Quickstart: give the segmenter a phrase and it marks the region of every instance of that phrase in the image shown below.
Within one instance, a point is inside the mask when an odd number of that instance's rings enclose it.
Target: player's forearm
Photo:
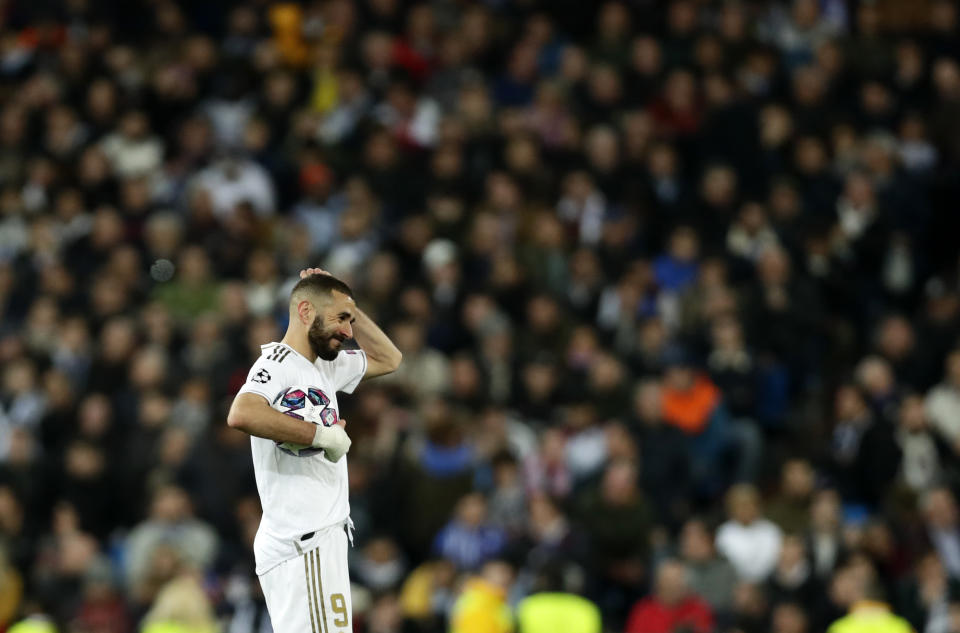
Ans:
[[[376,323],[361,310],[357,310],[356,320],[354,324],[354,335],[362,350],[366,353],[371,371],[376,368],[374,375],[378,375],[396,370],[399,366],[402,359],[402,353]]]
[[[251,435],[282,443],[287,442],[309,445],[313,442],[317,426],[312,423],[289,416],[272,409],[260,396],[248,393],[238,395],[231,406],[227,419],[228,425]]]

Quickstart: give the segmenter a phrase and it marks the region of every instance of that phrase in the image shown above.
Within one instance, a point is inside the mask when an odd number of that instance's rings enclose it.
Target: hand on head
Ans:
[[[329,272],[324,270],[320,268],[308,268],[300,271],[300,278],[303,279],[314,274],[331,275]]]

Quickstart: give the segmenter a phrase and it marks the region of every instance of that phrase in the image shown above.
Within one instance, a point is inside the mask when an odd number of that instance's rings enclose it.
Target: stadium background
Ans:
[[[353,285],[362,307],[387,329],[405,355],[397,375],[364,384],[343,406],[354,443],[349,463],[357,546],[351,553],[357,632],[544,631],[553,626],[523,598],[547,590],[580,593],[599,607],[607,631],[822,632],[860,596],[882,597],[921,633],[960,632],[960,523],[955,500],[960,450],[960,177],[960,44],[955,1],[565,0],[323,0],[309,3],[7,0],[0,13],[0,630],[100,632],[268,632],[250,547],[260,517],[246,437],[224,425],[226,408],[263,342],[277,339],[285,326],[287,294],[300,268],[320,264]],[[560,595],[564,608],[591,610]]]

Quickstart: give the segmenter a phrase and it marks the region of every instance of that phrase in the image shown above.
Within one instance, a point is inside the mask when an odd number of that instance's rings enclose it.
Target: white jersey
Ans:
[[[283,450],[272,440],[251,436],[251,442],[255,476],[263,513],[254,545],[257,574],[262,574],[277,565],[298,555],[292,544],[304,535],[349,520],[347,456],[332,464],[320,453],[298,456]],[[362,350],[342,350],[334,361],[317,360],[313,363],[290,347],[281,343],[262,345],[261,357],[254,363],[240,392],[260,395],[271,405],[280,392],[294,385],[316,387],[329,399],[328,408],[333,415],[325,414],[324,419],[340,420],[336,391],[352,393],[366,372],[368,359]]]

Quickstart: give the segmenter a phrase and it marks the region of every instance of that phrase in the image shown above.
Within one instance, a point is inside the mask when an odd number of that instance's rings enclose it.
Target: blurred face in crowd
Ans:
[[[464,397],[479,396],[482,385],[482,377],[475,361],[469,356],[462,356],[454,359],[451,364],[450,371],[450,379],[452,392],[459,396]]]
[[[826,90],[825,79],[821,70],[812,66],[806,66],[799,69],[794,73],[792,86],[793,90],[794,99],[798,104],[809,107],[813,107],[819,105],[823,100]]]
[[[672,606],[682,601],[687,595],[687,587],[686,570],[682,563],[672,560],[662,562],[657,571],[656,582],[656,592],[658,600],[665,605]]]
[[[637,472],[635,466],[627,460],[618,460],[609,466],[604,474],[602,485],[602,495],[605,501],[612,505],[625,505],[631,502],[635,497],[637,482]]]
[[[817,0],[794,0],[792,8],[792,17],[796,26],[802,29],[807,29],[815,26],[819,18],[819,6]]]
[[[530,300],[527,306],[527,317],[529,326],[535,333],[547,333],[553,330],[559,325],[560,317],[560,311],[555,301],[546,295],[540,295]]]
[[[557,374],[552,364],[546,363],[531,363],[524,368],[522,377],[525,389],[529,398],[534,401],[542,401],[548,398],[553,392],[557,384]]]
[[[682,392],[691,389],[695,384],[697,375],[693,368],[685,364],[676,364],[667,368],[664,374],[664,385],[672,390]]]
[[[788,573],[804,562],[806,558],[806,547],[802,538],[795,534],[789,534],[784,537],[778,562],[778,570]]]
[[[591,402],[583,401],[570,403],[566,408],[564,418],[567,427],[574,433],[578,433],[588,429],[594,426],[596,422],[596,411],[594,406]]]
[[[945,488],[938,488],[928,492],[921,502],[927,522],[933,529],[952,529],[957,523],[958,512],[956,502],[950,490]]]
[[[665,89],[665,98],[670,107],[677,111],[686,111],[693,110],[696,104],[696,83],[692,74],[685,71],[675,71],[668,77]]]
[[[821,173],[827,166],[827,155],[825,146],[818,138],[807,136],[797,140],[794,155],[794,162],[798,171],[806,175],[812,176]]]
[[[698,520],[691,520],[684,525],[680,537],[680,550],[684,561],[695,563],[706,562],[712,559],[714,555],[713,541],[712,536],[704,523]]]
[[[697,12],[695,3],[688,0],[675,0],[669,4],[668,17],[668,24],[671,32],[678,35],[690,34],[697,27]]]
[[[637,347],[640,354],[646,356],[656,357],[661,354],[668,342],[668,335],[665,327],[661,319],[652,317],[643,321],[639,326],[637,336],[638,336]]]
[[[634,395],[634,410],[637,416],[646,424],[652,426],[659,425],[662,420],[662,395],[661,388],[659,383],[651,380],[640,383],[635,390]]]
[[[486,518],[486,503],[482,495],[478,493],[473,493],[464,497],[458,504],[456,512],[456,516],[458,521],[470,527],[477,527],[483,524]]]
[[[69,477],[79,480],[94,481],[100,478],[104,471],[105,463],[105,457],[103,453],[97,446],[85,441],[75,441],[66,449],[64,463],[65,469]]]
[[[601,171],[611,171],[616,167],[619,160],[619,146],[618,137],[612,128],[604,126],[597,126],[588,132],[586,140],[586,154],[592,167]]]
[[[735,613],[754,619],[764,616],[766,611],[767,605],[765,595],[761,587],[757,584],[743,581],[738,583],[734,589],[733,599]]]
[[[949,354],[946,364],[946,379],[954,388],[960,388],[960,351],[954,351]]]
[[[188,497],[182,489],[173,486],[169,486],[160,490],[154,498],[151,509],[151,517],[155,520],[171,523],[177,522],[189,517],[191,513],[190,502]]]
[[[558,519],[562,519],[562,515],[554,504],[547,496],[540,494],[536,494],[531,498],[529,507],[531,528],[535,535],[540,536],[545,536]]]
[[[616,105],[620,98],[621,94],[621,87],[619,75],[613,67],[605,65],[598,65],[593,68],[589,76],[590,93],[593,100],[598,104],[611,105]]]
[[[23,515],[23,509],[12,488],[8,486],[2,486],[0,489],[0,533],[12,536],[17,535],[22,525]]]
[[[759,494],[753,486],[746,484],[740,484],[733,487],[728,494],[727,501],[727,507],[729,515],[733,520],[743,525],[750,525],[760,517]]]
[[[873,186],[868,176],[864,173],[854,172],[847,178],[844,189],[844,195],[846,199],[855,210],[861,213],[870,213],[875,202],[875,196]]]
[[[858,389],[853,385],[844,385],[838,390],[835,403],[836,416],[838,420],[845,421],[855,421],[867,415],[868,411],[862,395]]]
[[[662,54],[659,42],[656,38],[648,36],[640,36],[634,40],[632,50],[632,61],[633,67],[639,74],[653,75],[659,72],[662,67]]]
[[[92,438],[97,438],[104,435],[109,428],[113,414],[109,400],[101,394],[92,394],[82,401],[79,413],[79,424],[81,432],[86,436]]]
[[[814,473],[808,461],[802,460],[791,460],[785,464],[782,473],[782,487],[784,492],[792,497],[801,499],[807,497],[812,493],[814,484]]]
[[[527,82],[532,81],[536,73],[537,51],[532,45],[526,44],[520,44],[514,48],[508,63],[508,73],[516,80],[522,82]]]
[[[845,608],[864,598],[870,583],[874,581],[875,574],[868,559],[854,558],[850,563],[838,570],[834,575],[829,588],[829,594],[834,603]]]
[[[821,43],[816,49],[815,53],[817,66],[828,76],[833,79],[842,71],[844,62],[843,53],[842,49],[835,42],[827,40]]]
[[[772,247],[764,250],[757,263],[757,272],[764,284],[771,285],[781,285],[786,283],[790,277],[790,263],[787,254],[781,249],[777,247]]]
[[[836,491],[828,489],[816,493],[811,504],[811,523],[815,530],[823,532],[832,532],[836,530],[840,527],[840,500]]]
[[[735,171],[727,166],[715,166],[708,169],[704,175],[701,188],[704,200],[713,207],[726,207],[732,205],[735,199],[737,183]]]
[[[788,222],[797,216],[801,210],[800,199],[796,189],[789,181],[782,180],[775,183],[772,187],[769,199],[769,203],[772,215],[776,219],[782,222]]]
[[[738,218],[738,225],[751,234],[755,234],[763,229],[767,224],[766,210],[761,204],[753,202],[748,202],[742,206]]]
[[[930,24],[936,30],[946,33],[952,33],[956,26],[957,20],[957,10],[955,5],[948,0],[938,0],[931,6],[930,17]]]
[[[589,372],[589,380],[591,389],[597,392],[607,392],[615,389],[622,383],[624,369],[620,362],[613,356],[608,354],[603,354],[598,357],[591,366]]]
[[[687,227],[683,227],[674,232],[671,237],[669,250],[672,257],[682,262],[689,262],[695,260],[698,254],[699,246],[697,237],[693,230]]]
[[[870,356],[862,360],[858,367],[856,373],[858,381],[863,388],[873,397],[883,397],[891,393],[895,388],[895,378],[888,362],[879,356]]]
[[[199,284],[207,282],[210,276],[209,261],[206,252],[199,247],[188,247],[183,250],[179,262],[179,276],[185,283],[192,284]]]
[[[491,561],[483,565],[481,572],[481,576],[489,583],[505,591],[509,589],[513,581],[514,575],[512,567],[507,563],[503,561]]]
[[[878,346],[881,353],[895,362],[905,358],[914,349],[915,339],[913,330],[909,322],[903,317],[895,316],[884,321],[878,334]]]
[[[808,630],[807,617],[803,609],[798,605],[791,603],[785,603],[776,606],[773,611],[772,616],[771,629],[772,633],[807,633]]]
[[[742,331],[739,322],[735,319],[731,317],[717,319],[712,329],[713,342],[716,349],[726,351],[735,351],[743,348],[743,340]]]
[[[901,402],[899,412],[899,423],[902,429],[910,433],[920,433],[927,429],[927,424],[926,415],[923,398],[916,394],[912,394],[905,397]]]
[[[948,613],[949,629],[950,633],[960,632],[960,603],[953,602],[948,607]]]
[[[149,124],[142,112],[136,111],[125,115],[121,122],[121,131],[127,138],[132,140],[141,138],[146,135],[149,130]]]
[[[30,361],[24,359],[8,365],[3,374],[3,391],[8,395],[14,396],[26,393],[34,388],[36,380],[36,372],[34,366]]]

